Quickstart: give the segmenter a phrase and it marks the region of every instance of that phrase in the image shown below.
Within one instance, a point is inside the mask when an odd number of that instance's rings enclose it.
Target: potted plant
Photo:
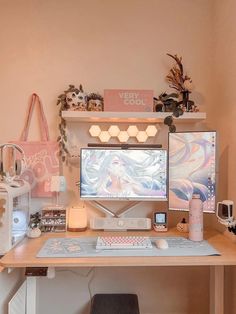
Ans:
[[[174,89],[179,93],[174,95],[178,97],[180,96],[180,100],[174,103],[174,107],[172,115],[168,116],[164,119],[164,124],[168,125],[170,132],[175,132],[176,128],[173,122],[173,118],[182,115],[184,111],[198,111],[197,107],[195,106],[193,101],[189,99],[189,95],[193,88],[193,84],[191,79],[188,75],[184,74],[184,71],[182,61],[182,57],[178,57],[177,55],[166,54],[170,57],[175,60],[176,64],[171,68],[166,78],[167,82],[168,82],[170,87]],[[172,99],[170,103],[173,103]]]
[[[60,118],[59,129],[60,134],[57,139],[57,141],[59,144],[59,149],[60,149],[59,153],[61,158],[63,162],[66,161],[67,156],[71,157],[71,154],[70,154],[67,140],[66,121],[62,116],[62,111],[86,111],[87,109],[87,97],[85,93],[84,92],[82,85],[80,83],[79,88],[77,88],[73,85],[69,85],[69,87],[64,93],[59,95],[58,97],[57,104],[59,107],[59,114]]]
[[[169,83],[169,87],[170,87],[176,90],[181,95],[181,99],[178,104],[183,111],[192,111],[195,109],[194,106],[194,102],[189,100],[189,95],[193,89],[193,85],[192,80],[188,75],[184,74],[184,71],[182,61],[182,57],[178,57],[177,55],[166,54],[170,57],[175,60],[176,64],[171,68],[167,76],[166,77],[167,82]]]
[[[30,238],[36,238],[40,236],[41,234],[41,228],[40,230],[41,224],[41,216],[39,212],[37,212],[35,213],[30,215],[29,227],[27,232],[27,236]]]

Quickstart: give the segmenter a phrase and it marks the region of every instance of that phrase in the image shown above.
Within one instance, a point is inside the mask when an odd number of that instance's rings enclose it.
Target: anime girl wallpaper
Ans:
[[[166,199],[167,187],[167,175],[166,171],[167,157],[167,152],[164,150],[150,149],[146,150],[140,149],[130,149],[126,150],[116,149],[82,149],[81,152],[80,184],[81,188],[81,198],[96,199],[115,199],[119,200],[126,199],[143,199],[145,200]]]
[[[200,197],[203,203],[203,210],[206,212],[215,212],[215,195],[216,185],[215,181],[216,173],[216,131],[207,131],[205,132],[188,132],[170,133],[169,136],[169,209],[178,210],[189,210],[189,202],[191,199],[193,194],[200,194]]]

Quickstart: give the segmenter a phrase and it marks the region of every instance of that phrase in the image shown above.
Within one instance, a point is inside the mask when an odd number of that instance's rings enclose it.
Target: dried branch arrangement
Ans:
[[[173,112],[171,116],[167,116],[164,120],[164,124],[169,125],[169,132],[176,132],[176,127],[175,127],[173,118],[179,117],[185,111],[191,112],[198,111],[197,106],[194,105],[194,101],[189,100],[189,95],[193,89],[193,84],[191,79],[188,75],[184,74],[184,70],[182,62],[182,57],[178,57],[178,55],[174,55],[167,53],[167,55],[175,61],[174,66],[170,70],[166,78],[167,82],[169,83],[169,87],[173,88],[179,93],[178,98],[182,100],[180,100],[174,104]]]
[[[177,55],[166,54],[170,57],[175,60],[176,64],[171,68],[169,73],[166,77],[167,82],[168,82],[170,87],[180,92],[188,91],[191,92],[193,88],[193,86],[191,78],[185,74],[184,73],[182,61],[182,57],[178,57]]]

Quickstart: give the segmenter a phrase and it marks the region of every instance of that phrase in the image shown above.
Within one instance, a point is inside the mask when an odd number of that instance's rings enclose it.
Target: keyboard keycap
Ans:
[[[151,241],[149,237],[137,236],[101,236],[97,238],[96,249],[104,249],[102,250],[109,249],[151,249],[152,245]]]

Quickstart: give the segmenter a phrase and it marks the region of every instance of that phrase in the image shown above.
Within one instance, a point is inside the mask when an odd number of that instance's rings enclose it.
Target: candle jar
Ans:
[[[87,215],[86,208],[84,207],[70,207],[68,211],[68,225],[67,230],[71,232],[75,232],[84,231],[87,229]]]

